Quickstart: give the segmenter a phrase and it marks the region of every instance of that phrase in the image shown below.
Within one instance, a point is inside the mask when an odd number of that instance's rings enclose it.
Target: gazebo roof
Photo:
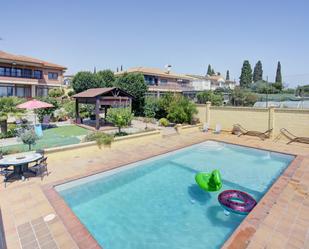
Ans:
[[[111,87],[107,88],[92,88],[74,95],[71,97],[76,98],[91,98],[96,97],[101,95],[105,95],[105,94],[113,91],[114,90],[118,90],[122,92],[125,95],[132,97],[131,95],[127,93],[122,90],[115,87]]]

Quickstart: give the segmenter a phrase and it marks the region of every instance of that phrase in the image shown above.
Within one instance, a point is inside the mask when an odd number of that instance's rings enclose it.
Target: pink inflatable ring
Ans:
[[[244,215],[249,213],[255,206],[257,203],[253,197],[246,193],[241,191],[235,190],[225,190],[219,194],[218,199],[219,203],[228,211]]]

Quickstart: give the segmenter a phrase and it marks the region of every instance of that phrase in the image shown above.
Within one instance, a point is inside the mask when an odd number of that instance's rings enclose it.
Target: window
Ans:
[[[31,97],[31,87],[25,86],[17,86],[16,89],[16,96],[19,97]]]
[[[13,88],[12,86],[0,85],[0,97],[14,96],[13,95]]]
[[[160,83],[165,84],[167,84],[167,79],[160,79]]]
[[[34,78],[37,79],[42,79],[42,71],[40,70],[34,70]]]
[[[11,76],[11,68],[5,68],[5,76]]]
[[[0,76],[4,76],[5,74],[5,68],[4,67],[0,67]]]
[[[19,68],[17,68],[16,71],[16,77],[22,77],[22,70]]]
[[[57,80],[58,78],[58,73],[50,72],[48,72],[48,79],[53,80]]]
[[[48,96],[48,94],[49,88],[44,86],[37,86],[36,89],[36,96],[43,97]]]
[[[11,71],[11,75],[12,77],[16,77],[17,73],[17,70],[14,68],[12,68]]]
[[[28,78],[32,78],[32,70],[30,69],[23,69],[23,77]]]

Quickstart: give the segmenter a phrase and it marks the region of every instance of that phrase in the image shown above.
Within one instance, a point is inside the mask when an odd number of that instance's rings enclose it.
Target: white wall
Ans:
[[[210,80],[201,80],[195,79],[197,80],[192,81],[192,85],[194,88],[194,90],[199,91],[208,90],[212,89],[210,87],[211,83]]]

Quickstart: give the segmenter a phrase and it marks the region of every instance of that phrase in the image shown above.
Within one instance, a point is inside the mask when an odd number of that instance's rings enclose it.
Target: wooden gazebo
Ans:
[[[95,105],[96,124],[95,126],[98,131],[100,128],[100,118],[99,114],[104,107],[105,118],[106,117],[107,109],[111,107],[127,107],[131,108],[133,96],[126,92],[118,88],[114,87],[109,88],[92,88],[74,95],[71,97],[75,98],[76,119],[77,124],[80,120],[79,111],[79,104],[91,104]]]

